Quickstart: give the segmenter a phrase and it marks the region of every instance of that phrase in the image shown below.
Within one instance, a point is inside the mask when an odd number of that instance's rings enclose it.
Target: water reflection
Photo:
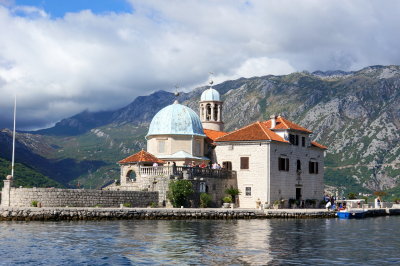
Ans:
[[[359,220],[316,219],[294,220],[244,220],[222,221],[218,220],[178,221],[139,221],[47,222],[0,222],[0,252],[2,256],[1,264],[47,264],[54,265],[77,264],[105,264],[122,265],[145,264],[228,264],[269,264],[273,265],[286,264],[333,264],[368,265],[400,263],[398,252],[400,234],[397,228],[400,217],[380,217]]]

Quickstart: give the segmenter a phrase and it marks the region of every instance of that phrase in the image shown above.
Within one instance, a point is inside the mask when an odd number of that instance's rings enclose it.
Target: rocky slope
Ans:
[[[309,73],[304,72],[281,76],[268,76],[228,81],[213,87],[221,93],[224,104],[223,118],[225,123],[226,130],[233,130],[256,120],[265,120],[272,114],[280,114],[314,131],[313,138],[329,147],[326,158],[326,184],[344,189],[346,191],[369,192],[377,190],[387,190],[400,194],[399,180],[400,173],[400,66],[371,66],[355,72],[334,71]],[[84,167],[75,173],[58,174],[56,179],[66,184],[73,184],[77,179],[89,186],[99,186],[108,179],[118,178],[118,167],[114,162],[146,146],[144,137],[152,117],[163,107],[173,102],[174,94],[162,91],[146,96],[139,97],[126,107],[116,111],[96,113],[85,112],[59,122],[55,127],[35,132],[18,134],[19,143],[32,153],[60,166],[66,160],[71,160],[78,165],[90,162],[91,167]],[[198,88],[190,92],[181,94],[179,100],[197,112],[200,95],[204,88]],[[35,168],[35,163],[31,160],[28,164]]]

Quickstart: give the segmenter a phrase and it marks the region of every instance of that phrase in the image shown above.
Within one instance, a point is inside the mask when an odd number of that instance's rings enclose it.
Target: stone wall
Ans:
[[[63,207],[67,206],[72,207],[93,207],[97,206],[106,207],[118,207],[122,204],[129,204],[133,207],[147,207],[153,202],[158,203],[158,192],[130,191],[108,191],[96,190],[74,189],[37,188],[11,188],[9,195],[9,206],[14,207],[30,207],[33,201],[37,201],[41,207]],[[1,206],[5,206],[3,201]]]
[[[237,171],[237,186],[241,193],[239,196],[239,204],[241,208],[256,208],[258,199],[263,203],[269,202],[268,170],[269,160],[269,143],[263,142],[258,143],[242,143],[238,144],[224,143],[219,143],[215,150],[216,154],[216,160],[222,165],[223,162],[228,161],[232,163],[232,170]],[[249,169],[240,169],[240,157],[249,157]],[[250,187],[250,191],[246,191],[246,187]]]
[[[188,219],[246,219],[267,218],[265,214],[262,210],[224,209],[187,209],[173,208],[169,209],[153,208],[147,208],[145,209],[137,208],[79,208],[25,208],[7,207],[9,208],[0,208],[0,221],[5,220],[20,220],[24,221],[45,220],[87,220],[142,219],[161,219],[165,220]]]
[[[296,187],[301,189],[302,200],[321,199],[324,192],[324,185],[323,181],[324,171],[324,150],[317,148],[299,146],[276,142],[254,142],[232,143],[234,142],[219,143],[215,151],[215,158],[221,163],[229,160],[232,164],[232,170],[237,171],[237,181],[238,187],[241,192],[239,199],[241,208],[255,208],[258,200],[262,203],[267,202],[272,205],[277,200],[284,199],[287,208],[288,199],[296,199]],[[278,157],[289,158],[289,171],[280,171],[278,164]],[[310,174],[308,166],[310,159],[319,163],[319,174]],[[240,169],[240,163],[241,157],[249,157],[249,169]],[[297,160],[301,161],[301,172],[297,172]]]

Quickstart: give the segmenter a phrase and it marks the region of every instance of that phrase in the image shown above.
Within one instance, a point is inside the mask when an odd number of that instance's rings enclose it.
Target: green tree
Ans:
[[[211,202],[212,197],[210,197],[212,196],[206,193],[201,193],[200,196],[200,206],[201,208],[205,208],[208,207]]]
[[[351,192],[349,193],[348,194],[348,199],[357,199],[357,195],[355,193]]]
[[[174,180],[176,181],[171,181],[169,184],[169,190],[167,196],[170,201],[174,207],[186,206],[187,205],[188,197],[194,193],[194,190],[192,184],[189,180]]]
[[[229,188],[225,190],[225,194],[227,194],[231,196],[233,204],[234,203],[236,203],[236,196],[240,195],[241,193],[241,191],[237,188],[233,188],[231,185],[230,188]]]

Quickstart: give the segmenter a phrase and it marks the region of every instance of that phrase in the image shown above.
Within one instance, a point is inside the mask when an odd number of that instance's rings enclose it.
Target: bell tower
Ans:
[[[200,100],[199,105],[200,119],[202,123],[204,129],[207,129],[219,131],[223,131],[224,127],[224,123],[222,121],[222,107],[223,103],[220,99],[220,95],[218,91],[212,88],[213,83],[212,79],[209,83],[210,87],[203,92]]]

